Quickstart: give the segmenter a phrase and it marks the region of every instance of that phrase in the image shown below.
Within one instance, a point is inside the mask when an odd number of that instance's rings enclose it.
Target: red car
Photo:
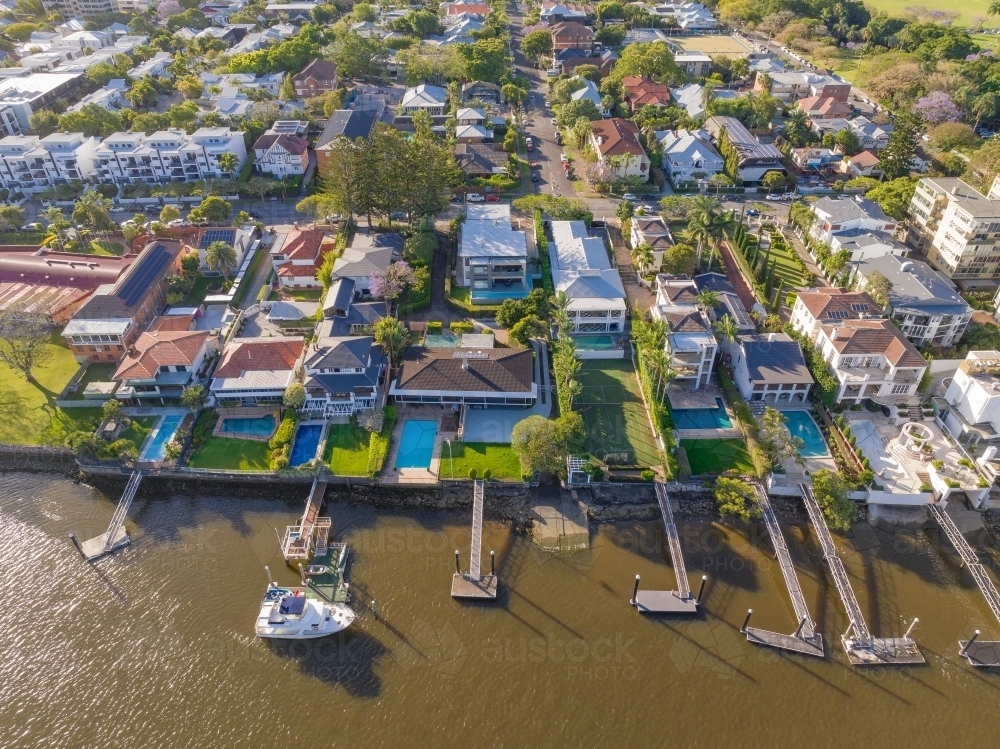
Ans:
[[[534,149],[533,141],[529,138],[526,143],[526,148],[528,152],[532,152]]]
[[[486,202],[499,202],[500,200],[499,195],[492,193],[488,193],[486,196]]]

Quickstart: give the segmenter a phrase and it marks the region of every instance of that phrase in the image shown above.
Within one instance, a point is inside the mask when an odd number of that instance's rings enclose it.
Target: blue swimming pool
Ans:
[[[419,468],[426,469],[430,467],[437,427],[437,421],[431,420],[409,420],[404,423],[395,465],[396,469],[413,468]]]
[[[226,435],[261,438],[262,439],[271,437],[275,428],[275,417],[270,414],[264,416],[252,418],[225,418],[219,431]]]
[[[675,409],[673,413],[674,421],[677,429],[730,429],[733,425],[725,409],[722,399],[716,398],[718,407],[714,409]]]
[[[170,442],[177,430],[183,418],[181,415],[165,415],[159,424],[149,443],[141,456],[141,460],[160,462],[164,461],[166,444]]]
[[[802,457],[826,457],[830,455],[820,429],[809,413],[805,411],[783,411],[787,426],[792,436],[801,438],[805,444],[801,452]]]
[[[298,427],[289,460],[290,466],[296,466],[304,464],[314,459],[321,436],[323,428],[322,424],[303,424]]]

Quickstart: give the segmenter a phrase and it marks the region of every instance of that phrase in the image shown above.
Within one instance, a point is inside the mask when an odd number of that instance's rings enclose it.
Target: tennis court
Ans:
[[[584,362],[580,375],[583,391],[574,399],[573,408],[583,416],[586,430],[585,451],[612,465],[637,465],[646,467],[661,463],[659,448],[652,433],[641,395],[639,383],[629,359],[620,360],[592,360]]]

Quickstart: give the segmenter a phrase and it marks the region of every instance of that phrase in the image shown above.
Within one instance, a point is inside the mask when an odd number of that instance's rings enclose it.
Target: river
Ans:
[[[970,577],[930,534],[879,534],[880,546],[858,553],[847,538],[836,539],[870,627],[879,636],[900,636],[915,615],[922,619],[913,633],[929,663],[919,668],[862,670],[848,665],[838,638],[848,624],[808,528],[784,526],[813,617],[828,644],[825,662],[750,646],[738,631],[748,607],[754,608],[753,625],[784,632],[796,629],[791,605],[761,529],[706,523],[679,523],[695,591],[702,572],[709,576],[704,613],[694,620],[642,617],[628,603],[635,573],[647,587],[675,587],[659,523],[621,523],[592,526],[592,548],[572,555],[551,555],[500,523],[486,522],[482,549],[496,551],[502,592],[496,604],[463,605],[448,596],[456,547],[468,559],[467,513],[387,513],[338,503],[328,507],[337,538],[351,545],[349,577],[359,618],[348,634],[319,641],[267,645],[252,635],[268,564],[280,582],[293,584],[298,577],[282,564],[274,531],[297,519],[303,504],[176,494],[137,500],[128,523],[132,546],[91,566],[83,562],[66,536],[71,531],[86,539],[103,531],[117,499],[57,476],[0,473],[0,560],[10,597],[0,610],[0,747],[192,747],[331,746],[535,747],[986,746],[999,729],[1000,674],[975,671],[958,655],[956,641],[980,627],[984,638],[1000,639],[1000,630]]]

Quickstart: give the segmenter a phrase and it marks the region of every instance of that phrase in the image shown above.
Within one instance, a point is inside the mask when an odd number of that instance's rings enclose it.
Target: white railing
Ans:
[[[114,544],[114,540],[127,515],[128,510],[142,480],[143,476],[142,471],[134,471],[131,475],[117,507],[109,524],[105,539],[104,550],[109,552]]]

